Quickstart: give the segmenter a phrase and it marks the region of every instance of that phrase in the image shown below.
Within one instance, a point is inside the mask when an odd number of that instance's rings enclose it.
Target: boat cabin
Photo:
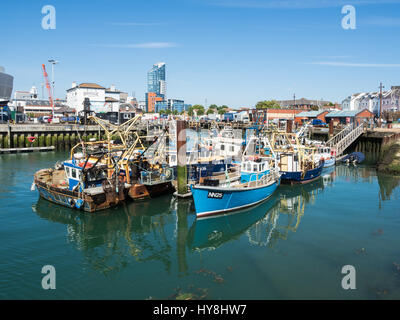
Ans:
[[[249,159],[241,162],[241,182],[243,183],[253,181],[260,179],[263,175],[268,174],[270,171],[270,167],[269,163],[266,159],[254,157]]]

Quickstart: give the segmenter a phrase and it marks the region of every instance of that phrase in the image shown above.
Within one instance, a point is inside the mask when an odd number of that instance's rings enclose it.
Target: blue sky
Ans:
[[[400,83],[400,0],[364,0],[352,1],[330,0],[248,0],[152,0],[142,1],[130,0],[98,1],[52,0],[1,0],[0,7],[2,24],[0,36],[1,40],[0,65],[6,67],[6,72],[14,76],[14,89],[27,90],[33,85],[37,86],[40,94],[42,81],[41,64],[53,57],[61,62],[56,67],[56,97],[63,99],[72,82],[95,82],[107,87],[114,84],[120,89],[129,93],[135,92],[138,99],[143,101],[146,88],[146,76],[153,63],[161,61],[167,63],[167,94],[169,98],[182,98],[188,103],[226,104],[233,107],[248,107],[263,99],[292,99],[294,92],[297,97],[341,101],[351,93],[376,90],[381,80],[387,88]],[[341,27],[342,7],[351,4],[356,8],[357,26],[356,30],[345,30]],[[56,30],[42,30],[41,23],[43,16],[41,10],[44,5],[53,5],[56,9]]]

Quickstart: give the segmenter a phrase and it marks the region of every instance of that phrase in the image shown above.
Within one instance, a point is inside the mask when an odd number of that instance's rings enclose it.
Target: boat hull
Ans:
[[[335,160],[334,158],[330,158],[332,159],[324,160],[324,164],[323,167],[325,168],[330,167],[335,165]]]
[[[264,186],[252,188],[224,188],[200,186],[191,186],[191,189],[195,205],[196,213],[197,217],[205,217],[232,211],[252,206],[268,199],[274,192],[280,183],[279,179],[272,183]]]
[[[307,183],[313,181],[317,179],[321,176],[322,170],[324,166],[324,163],[321,163],[319,166],[313,169],[306,171],[305,175],[303,177],[301,171],[297,171],[291,172],[281,171],[282,176],[281,177],[282,183]]]

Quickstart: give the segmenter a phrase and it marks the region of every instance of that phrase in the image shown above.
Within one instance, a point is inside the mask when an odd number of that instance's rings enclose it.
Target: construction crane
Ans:
[[[43,74],[48,92],[50,105],[52,108],[52,119],[54,116],[54,104],[51,89],[50,84],[48,79],[48,75],[46,71],[45,65],[43,64],[42,63]]]

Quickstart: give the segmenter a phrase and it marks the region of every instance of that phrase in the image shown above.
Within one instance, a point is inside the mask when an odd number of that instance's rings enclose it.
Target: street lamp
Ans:
[[[51,59],[47,61],[52,64],[52,91],[53,99],[55,98],[54,95],[55,80],[54,77],[54,65],[59,63],[59,62],[53,59]]]

